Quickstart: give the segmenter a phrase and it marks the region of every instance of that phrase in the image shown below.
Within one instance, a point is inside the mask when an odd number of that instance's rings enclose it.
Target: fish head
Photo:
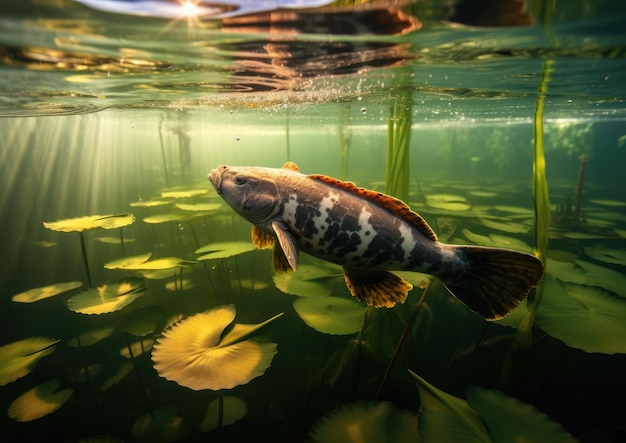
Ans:
[[[208,178],[220,196],[241,216],[254,224],[259,225],[270,222],[273,217],[280,212],[280,201],[276,179],[276,173],[271,168],[247,167],[238,167],[222,165],[211,171]]]

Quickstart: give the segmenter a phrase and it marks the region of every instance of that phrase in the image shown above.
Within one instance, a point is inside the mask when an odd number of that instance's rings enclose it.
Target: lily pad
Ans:
[[[73,393],[73,390],[69,388],[56,392],[61,379],[56,378],[31,389],[20,396],[11,403],[8,410],[8,415],[15,420],[19,422],[29,422],[53,413],[63,405],[70,397]]]
[[[144,279],[130,277],[110,283],[104,284],[95,288],[91,288],[72,297],[68,301],[68,308],[72,311],[84,314],[92,315],[93,314],[98,315],[121,310],[142,295],[147,288],[144,285]]]
[[[187,219],[188,215],[181,213],[166,213],[162,214],[158,214],[149,216],[143,218],[143,222],[150,224],[158,224],[176,221],[181,221]]]
[[[293,304],[295,310],[303,321],[309,326],[322,333],[336,335],[344,335],[356,333],[360,330],[366,310],[363,306],[352,299],[324,296],[318,296],[314,297],[305,297],[296,299]]]
[[[548,259],[547,272],[552,275],[565,282],[596,286],[605,289],[626,298],[626,276],[622,273],[616,271],[593,263],[581,260],[577,260],[573,263],[568,263]]]
[[[154,338],[150,337],[145,338],[141,338],[131,343],[130,348],[128,345],[120,350],[120,355],[125,358],[131,359],[144,354],[152,350],[154,343]],[[132,356],[130,355],[132,351]]]
[[[120,366],[116,373],[111,376],[105,380],[100,386],[100,390],[103,391],[108,389],[118,384],[129,374],[133,371],[133,366],[131,362],[126,362]]]
[[[163,322],[167,315],[164,308],[160,306],[146,306],[131,313],[120,322],[119,326],[121,330],[135,336],[145,336],[155,331],[159,325]]]
[[[216,210],[222,207],[223,205],[219,203],[200,203],[196,204],[176,204],[176,207],[181,210],[186,211],[202,212],[203,211],[207,212]]]
[[[515,206],[497,205],[493,208],[498,211],[521,215],[528,215],[529,217],[534,215],[534,211],[530,208]]]
[[[221,419],[221,425],[225,426],[233,424],[241,420],[247,414],[247,407],[244,401],[235,396],[223,396],[223,413]],[[198,427],[202,432],[208,432],[218,428],[220,419],[219,404],[219,398],[211,402],[208,407],[204,417],[201,423]]]
[[[500,222],[484,218],[479,222],[487,228],[510,233],[515,233],[526,234],[530,232],[530,227],[526,225],[520,223],[504,222]]]
[[[603,247],[598,246],[596,247],[588,247],[584,249],[586,254],[591,257],[599,261],[626,266],[626,250],[613,248]]]
[[[102,243],[109,244],[119,245],[122,244],[122,240],[120,237],[108,236],[101,236],[96,238],[96,240]],[[126,245],[126,243],[131,243],[135,241],[135,239],[129,238],[124,238],[123,241]]]
[[[183,259],[176,257],[166,257],[148,261],[151,253],[119,259],[106,263],[104,267],[108,269],[115,269],[139,271],[149,271],[164,270],[179,267],[187,267],[197,263],[198,262]]]
[[[462,232],[464,236],[474,244],[482,246],[506,248],[527,252],[532,252],[532,247],[526,243],[516,238],[512,237],[493,234],[486,236],[474,233],[467,229],[463,229]]]
[[[626,321],[626,300],[597,288],[574,284],[563,284],[549,274],[544,282],[541,304],[535,320],[537,325],[550,335],[562,341],[570,347],[579,349],[590,353],[594,352],[608,354],[626,354]]]
[[[161,192],[161,198],[171,198],[175,199],[182,198],[188,198],[195,197],[203,195],[208,194],[208,189],[189,189],[185,190],[177,190],[167,191]]]
[[[0,386],[3,386],[16,380],[26,375],[32,371],[40,359],[54,352],[56,345],[61,340],[39,337],[33,337],[4,345],[0,347]]]
[[[26,303],[30,303],[55,296],[82,286],[83,283],[79,281],[75,281],[71,282],[64,282],[32,289],[15,295],[11,298],[15,302]]]
[[[131,429],[131,434],[134,441],[155,442],[172,442],[178,440],[184,435],[181,427],[182,423],[181,417],[177,415],[178,411],[178,406],[168,406],[156,409],[139,417],[134,423]]]
[[[626,202],[624,201],[617,200],[599,199],[591,199],[590,202],[599,205],[613,207],[626,207]]]
[[[235,318],[235,308],[232,304],[215,308],[178,321],[168,328],[157,341],[152,352],[152,358],[155,369],[160,376],[194,390],[209,389],[213,390],[228,389],[244,384],[265,373],[276,353],[276,344],[249,337],[282,314],[276,316],[258,325],[236,325],[224,334]]]
[[[43,226],[54,231],[65,232],[81,232],[100,228],[105,229],[111,229],[123,227],[132,224],[135,220],[134,214],[124,213],[122,214],[98,215],[86,216],[61,220],[53,222],[43,222]]]
[[[147,200],[143,201],[144,200],[140,201],[132,202],[130,204],[131,207],[154,207],[166,205],[171,203],[171,200]]]
[[[472,408],[466,401],[440,390],[410,370],[409,372],[417,382],[421,406],[418,423],[419,433],[422,441],[462,442],[466,441],[481,442],[488,442],[492,441],[482,419],[477,411]]]
[[[199,260],[206,260],[226,258],[253,251],[257,248],[250,242],[217,242],[202,247],[193,252],[197,254],[205,254],[197,258]]]
[[[102,372],[104,366],[101,364],[93,364],[95,365],[90,365],[86,367],[81,368],[73,374],[70,378],[72,382],[77,383],[82,383],[87,382],[90,378],[95,376]]]
[[[103,328],[100,329],[84,333],[67,341],[67,345],[70,347],[82,347],[94,345],[102,340],[107,338],[113,334],[115,328]]]
[[[399,408],[390,402],[361,401],[344,405],[330,411],[316,422],[309,433],[310,441],[314,443],[340,443],[349,442],[372,443],[386,442],[395,443],[414,443],[420,441],[416,424],[417,418],[417,413]]]
[[[466,211],[471,209],[471,205],[464,197],[456,195],[446,194],[433,194],[427,196],[427,205],[433,208],[446,210],[453,211]]]
[[[524,403],[497,390],[490,390],[479,387],[468,387],[467,392],[467,401],[480,415],[488,428],[491,439],[488,441],[499,442],[569,442],[573,443],[578,441],[564,429],[561,425],[542,412],[528,404]]]

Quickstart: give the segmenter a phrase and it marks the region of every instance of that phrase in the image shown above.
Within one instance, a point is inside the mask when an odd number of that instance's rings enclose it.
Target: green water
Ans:
[[[98,11],[70,0],[8,2],[0,10],[0,209],[0,333],[0,438],[4,441],[77,441],[98,435],[101,441],[232,441],[237,438],[284,442],[362,441],[444,441],[498,441],[524,437],[532,441],[622,441],[626,366],[626,179],[624,26],[626,9],[615,1],[533,2],[511,14],[478,13],[485,3],[464,2],[455,11],[448,2],[402,3],[400,10],[376,2],[374,16],[345,3],[290,14],[258,15],[252,22],[241,19],[174,20]],[[224,258],[204,259],[201,250],[226,241],[250,245],[250,226],[221,200],[205,177],[219,164],[278,167],[291,160],[306,174],[320,173],[402,197],[448,243],[504,247],[533,253],[538,236],[532,187],[538,90],[544,94],[542,114],[546,177],[535,177],[548,191],[551,212],[545,279],[527,347],[517,334],[536,295],[501,322],[486,322],[462,306],[434,279],[417,273],[402,275],[415,285],[405,304],[389,309],[368,308],[352,299],[339,269],[301,253],[298,272],[276,277],[270,250],[226,251]],[[152,350],[169,324],[230,305],[236,310],[235,324],[258,324],[284,313],[246,338],[276,344],[266,367],[234,387],[193,389],[161,375]],[[80,301],[93,288],[133,277],[140,288],[128,305],[101,307],[92,300],[92,313],[81,313]],[[43,225],[80,216],[123,214],[124,227],[60,233]],[[217,383],[236,374],[255,353],[233,351],[233,360],[190,372],[202,383]],[[53,411],[22,395],[50,380],[58,380]],[[80,282],[82,286],[26,304],[23,292],[65,282]],[[8,345],[28,339],[38,340],[20,360],[7,356]],[[109,268],[161,260],[171,259],[159,272]],[[199,329],[227,338],[231,322],[219,320]],[[431,283],[420,306],[424,278]]]

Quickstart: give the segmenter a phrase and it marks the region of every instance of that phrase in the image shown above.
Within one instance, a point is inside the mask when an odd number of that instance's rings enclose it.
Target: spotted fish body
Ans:
[[[294,163],[286,163],[283,169],[221,166],[211,172],[209,178],[216,190],[235,211],[253,224],[252,238],[258,248],[274,246],[274,267],[278,273],[296,270],[298,255],[300,251],[343,266],[347,286],[355,297],[377,307],[390,307],[405,300],[412,286],[391,271],[404,270],[428,273],[440,279],[453,295],[473,311],[487,319],[501,318],[517,306],[542,277],[543,267],[540,261],[532,255],[504,249],[469,246],[448,245],[440,242],[425,220],[398,199],[325,176],[301,174]]]

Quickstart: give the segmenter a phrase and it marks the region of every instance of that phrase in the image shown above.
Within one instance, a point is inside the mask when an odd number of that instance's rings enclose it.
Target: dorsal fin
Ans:
[[[294,163],[290,161],[288,161],[281,167],[284,169],[288,169],[292,170],[296,172],[300,172],[300,170],[298,166]]]
[[[433,240],[437,240],[437,235],[423,218],[412,210],[407,204],[400,200],[385,194],[363,188],[357,187],[354,183],[342,181],[320,174],[313,174],[308,177],[342,189],[355,195],[366,199],[391,212],[404,220],[426,236]]]

